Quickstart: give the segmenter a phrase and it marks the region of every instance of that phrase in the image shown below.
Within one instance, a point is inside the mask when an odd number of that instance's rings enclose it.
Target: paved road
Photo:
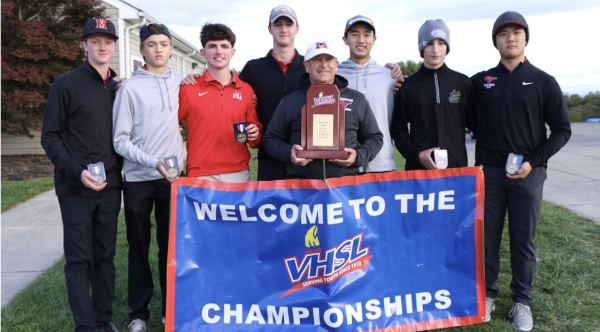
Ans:
[[[62,257],[62,225],[58,203],[53,189],[28,201],[2,214],[1,238],[2,242],[2,258],[1,263],[2,307],[4,307],[16,293],[31,283],[34,279]],[[600,224],[600,124],[581,124],[573,124],[573,135],[568,144],[556,155],[550,159],[548,175],[544,191],[544,199],[568,208],[581,215],[593,219]],[[475,141],[468,138],[467,143],[471,165],[473,165]]]
[[[572,127],[572,136],[568,143],[554,156],[548,162],[548,176],[544,188],[544,199],[555,204],[563,206],[578,214],[591,219],[600,224],[600,123],[574,123]],[[475,141],[467,137],[467,146],[469,157],[469,165],[474,165],[474,155]]]

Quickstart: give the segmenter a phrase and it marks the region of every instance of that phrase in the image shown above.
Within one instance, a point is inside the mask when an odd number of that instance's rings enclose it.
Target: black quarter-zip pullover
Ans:
[[[113,79],[117,74],[111,69],[109,79],[104,80],[97,70],[86,61],[83,65],[58,77],[52,85],[47,101],[43,124],[41,143],[49,158],[55,166],[55,174],[54,178],[56,194],[60,196],[97,196],[102,195],[112,190],[120,189],[122,180],[121,172],[122,168],[122,157],[117,154],[113,147],[113,131],[112,110],[117,82]],[[81,172],[86,169],[88,164],[104,162],[108,185],[102,190],[97,192],[84,186],[81,180]]]
[[[536,67],[527,60],[511,71],[500,62],[496,67],[477,74],[471,78],[475,90],[477,109],[477,130],[476,165],[499,167],[505,167],[508,154],[512,152],[524,156],[524,161],[528,161],[532,167],[547,166],[548,159],[562,148],[570,138],[571,132],[568,110],[561,90],[555,78]],[[548,138],[546,124],[550,127],[551,134]]]
[[[265,57],[248,61],[240,73],[239,78],[250,85],[253,89],[258,99],[257,113],[259,121],[263,126],[263,133],[266,133],[272,117],[279,103],[286,95],[299,89],[300,79],[306,71],[303,63],[304,57],[297,52],[287,71],[284,73],[277,61],[269,51]],[[263,149],[261,144],[258,156],[259,160],[265,160],[274,161],[276,160]]]
[[[408,77],[395,97],[392,121],[392,137],[398,150],[406,159],[405,170],[422,170],[426,168],[419,161],[420,152],[435,147],[448,150],[448,167],[466,167],[468,163],[467,153],[465,143],[465,127],[474,130],[476,120],[473,87],[468,77],[450,69],[445,64],[437,69],[430,69],[423,65],[416,73]],[[410,122],[410,132],[408,127]]]

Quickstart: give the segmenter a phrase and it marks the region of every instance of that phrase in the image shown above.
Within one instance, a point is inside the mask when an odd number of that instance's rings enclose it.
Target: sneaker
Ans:
[[[111,321],[107,321],[103,322],[97,323],[97,331],[100,332],[119,332],[117,328],[113,322]]]
[[[146,322],[140,319],[134,319],[128,326],[128,331],[131,332],[146,332]]]
[[[495,306],[495,299],[493,298],[486,297],[486,307],[485,318],[485,322],[489,322],[491,319],[491,313],[496,309]]]
[[[517,330],[524,331],[531,331],[533,327],[533,320],[531,312],[529,306],[524,305],[520,303],[513,303],[510,311],[508,315],[513,320],[513,324]]]

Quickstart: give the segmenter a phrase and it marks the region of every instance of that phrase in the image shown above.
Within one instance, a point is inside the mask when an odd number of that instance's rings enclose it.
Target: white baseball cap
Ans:
[[[337,58],[329,47],[326,41],[318,41],[313,43],[312,43],[308,46],[304,57],[304,61],[308,61],[314,57],[321,54],[327,54]]]

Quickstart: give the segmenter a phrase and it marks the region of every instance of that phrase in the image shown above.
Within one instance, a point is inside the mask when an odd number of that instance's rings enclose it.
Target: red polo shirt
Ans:
[[[251,157],[246,144],[237,143],[234,136],[233,123],[246,121],[246,125],[255,124],[259,127],[259,135],[257,140],[247,142],[253,148],[258,148],[262,135],[262,126],[259,122],[253,102],[253,96],[254,92],[250,85],[240,80],[234,72],[232,81],[224,86],[213,77],[207,70],[201,77],[196,78],[197,85],[183,85],[180,90],[179,101],[179,121],[185,121],[188,129],[187,150],[187,174],[191,177],[229,173],[249,169],[248,162]]]

